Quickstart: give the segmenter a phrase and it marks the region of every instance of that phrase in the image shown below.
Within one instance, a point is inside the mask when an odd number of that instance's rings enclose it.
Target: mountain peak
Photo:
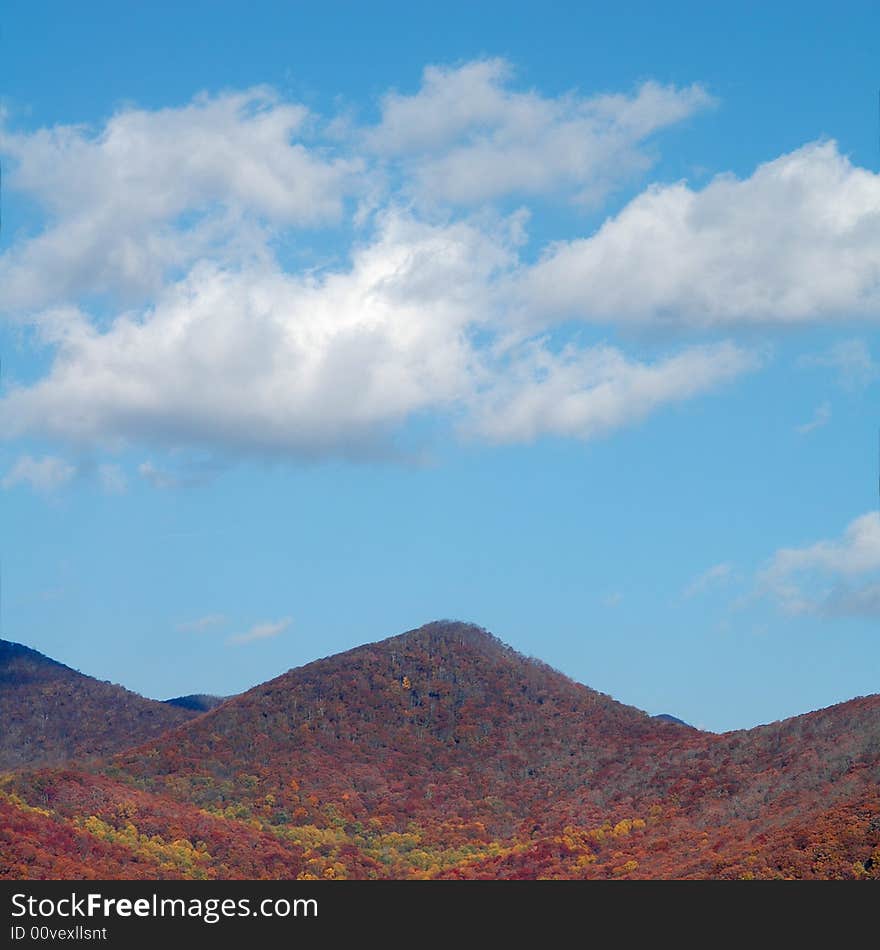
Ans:
[[[390,644],[399,643],[426,645],[432,642],[443,643],[451,646],[464,645],[501,653],[516,653],[513,649],[481,626],[468,622],[444,619],[432,621],[384,641]]]
[[[338,802],[356,796],[366,814],[436,815],[443,803],[476,796],[480,803],[469,809],[475,819],[503,834],[512,833],[518,820],[513,811],[496,805],[503,798],[543,809],[549,795],[591,787],[590,778],[626,772],[634,751],[656,741],[662,748],[678,737],[645,714],[578,683],[544,663],[522,655],[477,624],[440,619],[389,638],[310,662],[234,698],[153,743],[120,754],[113,766],[155,791],[182,794],[203,807],[217,800],[215,786],[199,784],[206,775],[229,784],[230,797],[252,797],[251,777],[267,773],[259,786],[260,795],[280,800],[292,780],[317,802]],[[206,763],[180,785],[182,763]],[[311,821],[322,821],[319,805],[299,805]],[[582,806],[596,810],[599,792]]]
[[[525,677],[530,680],[537,677],[564,689],[574,686],[579,690],[598,695],[588,687],[575,683],[567,676],[541,660],[521,653],[480,625],[463,621],[442,619],[432,621],[398,635],[358,647],[327,659],[331,662],[345,658],[356,661],[377,648],[388,651],[392,667],[405,670],[414,660],[421,668],[439,663],[448,669],[455,669],[469,677],[489,674],[490,670],[506,669],[509,675]]]

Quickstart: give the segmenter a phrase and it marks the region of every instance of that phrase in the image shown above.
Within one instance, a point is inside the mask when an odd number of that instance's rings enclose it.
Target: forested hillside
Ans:
[[[871,878],[880,875],[880,696],[867,697],[748,731],[716,735],[648,716],[510,649],[486,631],[468,624],[439,622],[290,671],[158,736],[86,768],[11,772],[1,783],[7,819],[6,877],[86,874],[94,858],[109,876],[256,877],[574,877]]]

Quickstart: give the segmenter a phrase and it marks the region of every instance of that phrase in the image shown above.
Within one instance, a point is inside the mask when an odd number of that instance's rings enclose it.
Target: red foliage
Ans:
[[[91,836],[129,849],[129,865],[114,851],[119,877],[144,857],[167,873],[216,877],[379,876],[510,877],[876,877],[880,872],[880,696],[869,697],[765,727],[718,736],[652,719],[507,648],[484,631],[464,624],[435,624],[293,670],[134,750],[116,756],[90,772],[59,771],[18,774],[7,785],[30,804],[53,812],[40,828],[64,827],[77,838],[92,817]],[[70,867],[59,860],[54,876],[66,876]],[[37,831],[22,835],[33,848]]]

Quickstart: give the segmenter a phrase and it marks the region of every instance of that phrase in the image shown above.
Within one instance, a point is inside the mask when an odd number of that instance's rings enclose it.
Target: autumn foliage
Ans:
[[[93,764],[7,773],[0,781],[3,835],[0,877],[382,878],[878,878],[880,872],[880,696],[868,697],[753,730],[716,735],[660,721],[568,679],[540,662],[524,658],[478,627],[439,622],[293,670],[149,741]]]
[[[197,710],[180,708],[144,698],[121,687],[86,676],[23,645],[0,639],[0,770],[54,764],[103,756],[156,736],[198,714]]]

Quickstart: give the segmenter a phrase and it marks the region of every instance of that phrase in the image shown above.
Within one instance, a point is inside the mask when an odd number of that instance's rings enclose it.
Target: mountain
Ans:
[[[184,696],[176,697],[162,701],[167,705],[174,706],[197,712],[204,712],[212,709],[226,701],[227,697],[221,697],[204,694],[192,694]]]
[[[500,834],[511,834],[533,807],[546,813],[548,799],[562,796],[598,818],[608,804],[609,788],[622,795],[639,778],[629,767],[648,745],[664,750],[685,741],[679,731],[574,681],[538,661],[521,656],[486,631],[468,624],[437,623],[298,668],[231,700],[190,725],[114,759],[113,769],[155,791],[210,808],[228,799],[240,802],[274,798],[271,816],[282,822],[292,809],[310,820],[320,820],[326,802],[345,800],[360,819],[378,813],[396,815],[394,826],[401,829],[412,819],[464,813]],[[291,778],[301,787],[295,801],[289,792]]]
[[[481,628],[454,622],[436,623],[294,669],[193,719],[85,769],[80,767],[15,773],[0,783],[12,831],[5,842],[9,876],[38,876],[56,868],[38,845],[49,833],[70,843],[54,850],[68,871],[83,863],[75,836],[85,831],[114,853],[101,858],[111,876],[127,876],[122,849],[128,849],[131,874],[143,873],[144,861],[170,877],[753,877],[880,877],[880,696],[866,697],[757,729],[714,735],[660,720],[573,681],[539,661],[522,656]]]
[[[692,726],[679,718],[667,713],[661,713],[663,714],[658,714],[653,717],[654,718],[661,721],[686,727],[693,728]]]
[[[195,713],[144,698],[121,687],[86,676],[21,644],[0,639],[0,770],[46,765],[101,756],[147,740],[193,717]]]

